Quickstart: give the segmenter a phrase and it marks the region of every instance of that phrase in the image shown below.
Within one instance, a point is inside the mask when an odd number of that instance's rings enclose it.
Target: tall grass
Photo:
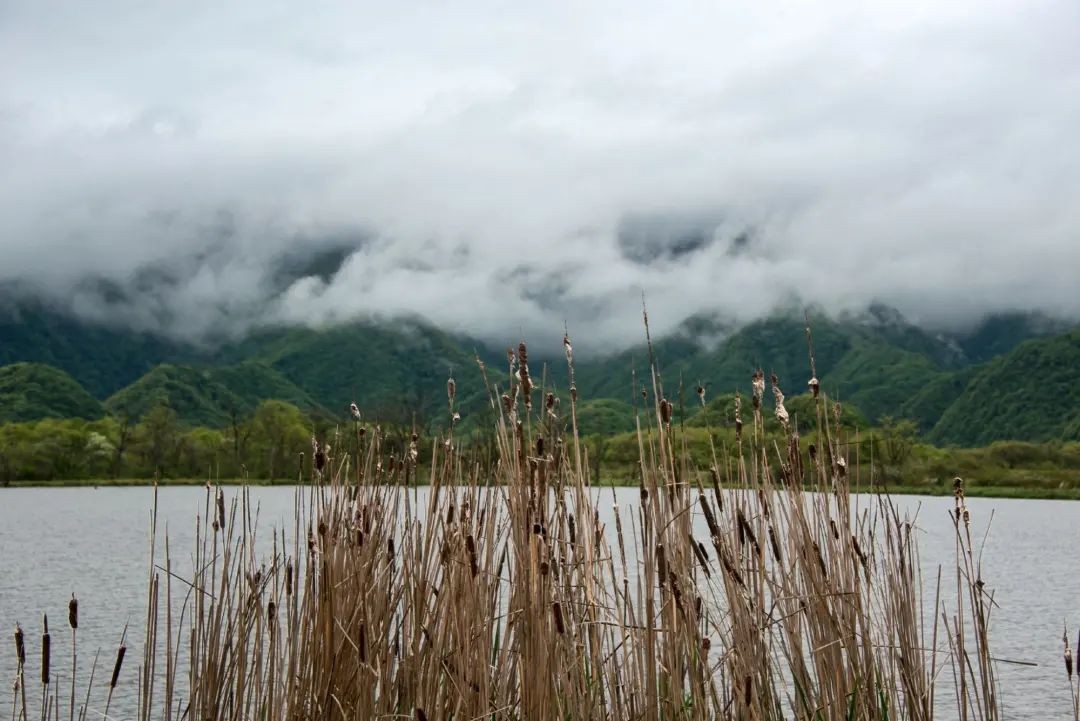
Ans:
[[[816,399],[814,430],[804,439],[788,415],[778,380],[755,372],[744,425],[742,404],[735,419],[737,454],[714,449],[711,468],[694,468],[683,448],[676,414],[654,361],[638,420],[640,502],[609,506],[615,496],[591,484],[587,451],[578,436],[572,346],[565,344],[571,386],[566,404],[532,378],[525,344],[510,353],[503,372],[481,367],[496,419],[496,457],[477,458],[454,435],[456,380],[448,384],[448,425],[421,478],[415,444],[396,456],[385,452],[381,428],[357,420],[350,443],[316,443],[320,466],[296,493],[293,523],[260,542],[258,512],[246,488],[231,500],[209,485],[188,566],[180,568],[154,517],[138,707],[139,719],[754,719],[935,719],[942,710],[966,721],[1001,717],[988,629],[993,600],[979,573],[971,520],[959,481],[953,513],[957,567],[926,582],[921,575],[915,523],[882,494],[858,508],[847,443],[836,406],[821,392],[811,362],[810,387]],[[769,405],[785,431],[785,443],[767,443],[763,421]],[[125,647],[122,642],[108,693],[115,689]]]

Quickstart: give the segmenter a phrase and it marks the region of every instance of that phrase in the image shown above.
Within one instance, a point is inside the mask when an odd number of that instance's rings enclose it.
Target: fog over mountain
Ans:
[[[796,301],[844,312],[879,300],[934,328],[963,325],[990,311],[1017,309],[1080,317],[1076,272],[1080,265],[1080,4],[1060,1],[741,3],[374,3],[205,2],[155,3],[8,0],[0,18],[0,284],[88,316],[194,339],[275,321],[319,324],[356,316],[412,314],[486,338],[561,336],[563,322],[592,345],[621,347],[639,339],[642,293],[661,332],[699,312],[744,322]]]

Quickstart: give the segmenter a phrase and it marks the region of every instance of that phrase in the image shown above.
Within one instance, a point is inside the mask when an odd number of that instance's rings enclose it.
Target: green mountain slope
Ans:
[[[82,385],[93,396],[102,399],[131,383],[161,362],[188,362],[199,355],[196,350],[158,337],[121,328],[113,328],[80,321],[36,303],[14,303],[0,295],[0,365],[18,362],[32,362],[46,364],[65,371]]]
[[[1080,330],[1054,337],[1025,342],[1011,352],[988,363],[977,371],[960,395],[944,412],[930,434],[931,441],[943,444],[980,445],[1003,439],[1038,441],[1080,439]]]
[[[256,362],[246,362],[238,365],[216,368],[202,368],[162,364],[106,400],[105,405],[109,412],[120,417],[140,418],[157,405],[165,404],[174,410],[181,421],[187,424],[220,427],[228,425],[234,418],[244,418],[254,410],[261,401],[271,399],[287,401],[305,410],[319,410],[318,404],[306,393],[269,366]]]
[[[104,416],[104,407],[95,399],[67,373],[49,366],[33,363],[17,363],[0,367],[0,422],[18,422],[49,418],[76,418],[95,419]]]
[[[420,425],[448,417],[447,380],[453,373],[458,390],[457,406],[473,407],[485,398],[481,378],[473,350],[463,341],[430,326],[414,322],[398,322],[391,324],[357,323],[325,329],[295,328],[266,331],[222,352],[223,358],[253,358],[272,367],[297,386],[304,389],[318,404],[343,415],[351,402],[356,402],[365,415]]]

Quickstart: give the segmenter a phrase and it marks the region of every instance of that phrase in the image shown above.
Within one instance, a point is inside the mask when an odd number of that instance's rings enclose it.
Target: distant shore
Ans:
[[[1063,500],[1080,500],[1080,488],[1060,488],[1030,487],[1015,485],[980,485],[970,482],[965,486],[966,496],[971,497]],[[5,485],[0,483],[0,490],[20,488],[50,488],[149,487],[153,485],[153,479],[128,479],[93,479],[50,481],[13,481]],[[872,490],[869,485],[852,485],[852,492],[865,493],[876,491],[896,495],[952,496],[952,487],[946,484],[928,484],[881,485]],[[263,487],[298,485],[293,479],[247,479],[222,479],[212,483],[228,486],[246,485]],[[592,484],[595,488],[637,486],[637,480],[629,476],[616,476]],[[185,478],[159,480],[159,486],[201,486],[207,483],[207,479]]]

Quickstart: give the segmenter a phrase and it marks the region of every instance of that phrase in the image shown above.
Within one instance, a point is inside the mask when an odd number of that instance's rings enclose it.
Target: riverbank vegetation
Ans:
[[[355,445],[355,422],[349,418],[334,419],[325,413],[307,413],[286,401],[264,401],[245,416],[237,417],[223,427],[189,426],[167,404],[154,405],[137,422],[109,416],[95,421],[76,418],[0,424],[0,485],[83,485],[162,482],[295,482],[304,478],[304,465],[312,462],[313,437],[321,443]],[[872,426],[853,405],[840,404],[841,421],[851,432],[852,475],[864,487],[887,487],[899,492],[951,493],[951,479],[958,474],[968,479],[971,494],[1071,498],[1080,496],[1080,442],[1043,442],[998,441],[979,448],[938,447],[925,442],[912,422],[885,418]],[[607,401],[582,401],[582,441],[588,449],[594,483],[619,485],[637,484],[637,433],[614,430],[634,422],[634,406]],[[714,446],[722,458],[737,456],[734,426],[735,395],[724,395],[708,401],[706,408],[672,407],[684,450],[698,467],[706,467]],[[419,457],[426,458],[434,438],[429,428],[415,428],[402,420],[379,424],[387,452],[404,453],[416,431]],[[476,454],[491,457],[495,436],[472,416],[460,418],[459,444]],[[792,425],[805,431],[813,421],[813,405],[808,394],[787,400]],[[765,433],[779,439],[777,422],[767,419]],[[473,411],[486,422],[491,414]]]

